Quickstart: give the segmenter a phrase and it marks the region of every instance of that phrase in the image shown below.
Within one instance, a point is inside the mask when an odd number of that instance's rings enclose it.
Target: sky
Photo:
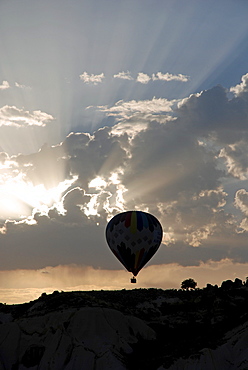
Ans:
[[[223,280],[238,278],[245,280],[248,275],[248,119],[248,1],[223,0],[118,0],[2,0],[0,6],[0,302],[21,303],[38,298],[42,293],[57,290],[131,289],[130,275],[110,251],[105,239],[105,229],[108,221],[117,213],[129,210],[140,210],[151,213],[159,219],[164,230],[162,243],[156,254],[139,274],[135,288],[179,288],[184,279],[193,277],[201,288],[208,283],[220,285]]]

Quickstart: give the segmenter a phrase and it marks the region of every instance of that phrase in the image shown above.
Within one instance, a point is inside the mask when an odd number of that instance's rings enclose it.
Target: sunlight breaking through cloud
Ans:
[[[37,185],[35,186],[30,182],[25,181],[25,176],[21,172],[17,176],[2,180],[0,177],[0,219],[10,219],[14,220],[25,219],[33,215],[38,212],[44,215],[48,215],[49,209],[54,207],[61,213],[65,212],[61,204],[62,196],[65,190],[69,188],[70,186],[76,179],[75,177],[70,180],[66,180],[60,183],[54,188],[47,189],[43,184]]]
[[[88,217],[93,216],[100,216],[100,211],[105,210],[107,213],[107,219],[110,219],[112,217],[112,213],[117,210],[120,212],[125,210],[125,205],[124,194],[127,190],[121,183],[118,173],[113,173],[106,181],[99,176],[91,180],[88,185],[90,192],[85,194],[90,196],[90,200],[84,208],[83,207],[84,212]]]

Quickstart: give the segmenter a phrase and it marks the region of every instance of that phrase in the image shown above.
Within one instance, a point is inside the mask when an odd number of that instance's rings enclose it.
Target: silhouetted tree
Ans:
[[[195,289],[197,285],[197,283],[194,279],[190,278],[185,280],[181,283],[181,288],[187,290],[191,289]]]
[[[221,287],[223,290],[229,290],[233,289],[234,285],[234,282],[232,280],[228,279],[228,280],[222,282]]]
[[[243,283],[241,279],[237,278],[235,278],[234,285],[235,288],[241,288],[243,285]]]
[[[245,286],[248,287],[248,277],[246,277],[246,281],[244,283]]]

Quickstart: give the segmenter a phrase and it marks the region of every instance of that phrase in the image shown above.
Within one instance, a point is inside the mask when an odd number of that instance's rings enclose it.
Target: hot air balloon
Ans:
[[[136,283],[135,277],[144,266],[148,262],[158,249],[162,240],[162,235],[163,233],[161,224],[154,216],[148,213],[140,211],[128,211],[116,215],[108,222],[106,229],[106,240],[111,250],[128,271],[133,273],[132,283]]]

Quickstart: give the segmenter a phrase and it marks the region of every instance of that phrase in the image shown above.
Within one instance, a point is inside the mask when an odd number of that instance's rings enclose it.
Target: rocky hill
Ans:
[[[49,370],[82,370],[111,370],[128,369],[132,370],[197,369],[207,370],[216,369],[248,369],[248,287],[237,278],[235,282],[227,281],[220,287],[208,285],[205,289],[185,290],[140,289],[114,291],[60,292],[56,291],[48,295],[44,293],[37,300],[18,305],[10,305],[0,304],[0,370]]]

